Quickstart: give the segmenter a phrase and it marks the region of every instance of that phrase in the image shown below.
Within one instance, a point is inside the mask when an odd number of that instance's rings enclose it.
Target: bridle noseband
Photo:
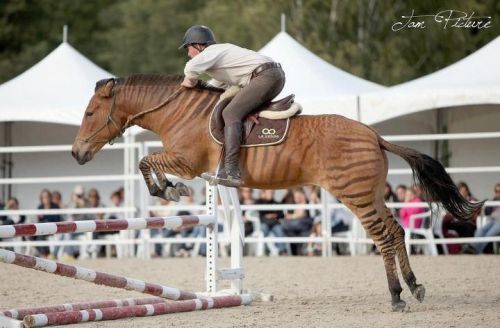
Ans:
[[[112,102],[108,112],[106,121],[100,126],[86,137],[81,138],[77,138],[77,140],[86,143],[102,143],[104,144],[109,142],[110,146],[114,144],[116,138],[118,138],[122,136],[127,128],[133,125],[133,121],[137,118],[146,114],[150,113],[159,109],[168,103],[180,94],[184,87],[180,87],[165,100],[158,105],[129,117],[121,129],[112,116],[115,109],[116,99],[116,94],[114,88],[116,84],[116,79],[112,79],[113,85],[111,90],[112,94]],[[108,140],[92,140],[100,131],[108,127]],[[113,138],[112,135],[111,127],[110,122],[120,133]]]

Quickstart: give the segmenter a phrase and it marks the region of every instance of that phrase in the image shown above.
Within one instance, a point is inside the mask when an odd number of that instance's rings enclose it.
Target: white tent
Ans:
[[[72,143],[82,119],[85,108],[94,92],[95,84],[100,79],[113,77],[113,75],[97,66],[73,48],[70,44],[63,42],[42,60],[26,71],[0,86],[0,122],[12,122],[11,137],[13,146],[59,145]],[[12,158],[12,178],[38,177],[116,174],[123,171],[123,153],[119,151],[106,151],[99,155],[99,159],[84,166],[79,166],[67,151],[46,153],[13,153]],[[39,191],[44,187],[62,192],[64,202],[68,202],[74,183],[50,183],[44,184],[15,184],[12,188],[12,194],[18,197],[22,208],[37,208]],[[122,185],[121,181],[97,181],[81,183],[87,188],[97,187],[104,202],[108,202],[108,195]],[[4,124],[0,124],[0,141],[4,134]]]
[[[20,75],[0,86],[0,121],[33,121],[74,125],[79,125],[84,111],[94,91],[95,83],[100,79],[113,77],[113,75],[94,64],[67,43],[63,42],[41,61]]]
[[[360,97],[361,119],[365,124],[373,124],[400,116],[432,109],[476,105],[483,105],[500,104],[500,66],[498,62],[500,55],[500,38],[499,36],[481,49],[451,65],[438,71],[420,78],[383,90],[364,94]]]
[[[384,89],[384,87],[355,76],[340,69],[326,62],[304,47],[285,32],[280,32],[269,42],[259,52],[274,59],[282,65],[286,75],[286,84],[281,96],[293,93],[296,95],[296,101],[302,104],[304,108],[303,113],[312,115],[321,114],[338,114],[357,119],[358,113],[357,97],[360,93]]]

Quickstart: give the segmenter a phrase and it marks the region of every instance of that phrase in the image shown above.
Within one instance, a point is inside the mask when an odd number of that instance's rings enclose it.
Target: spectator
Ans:
[[[423,213],[425,208],[412,206],[411,203],[417,203],[422,201],[416,194],[415,187],[410,187],[406,189],[405,200],[405,206],[400,209],[400,215],[401,225],[405,228],[409,228],[410,222],[410,217],[415,214]],[[422,223],[422,219],[417,219],[414,223],[414,228],[420,228]]]
[[[37,209],[44,210],[59,209],[58,205],[52,202],[52,196],[50,191],[46,189],[43,189],[40,194],[40,203]],[[61,222],[63,219],[61,215],[57,214],[44,214],[42,215],[38,215],[38,221],[41,223],[46,223]],[[54,253],[51,253],[51,250],[45,246],[36,248],[42,257],[48,257],[55,260],[57,249],[53,250]],[[49,236],[35,236],[34,239],[37,240],[47,240]]]
[[[8,215],[0,217],[0,225],[4,225],[21,224],[26,222],[26,215],[11,214],[13,215]],[[19,210],[19,204],[18,199],[14,197],[10,197],[7,201],[5,206],[5,210]],[[4,241],[19,241],[26,240],[25,236],[12,238],[4,239]],[[9,247],[9,250],[13,250],[19,253],[24,253],[24,247],[20,246],[15,246],[13,249]]]
[[[309,202],[307,203],[314,205],[321,204],[321,187],[317,186],[310,185],[305,187],[308,192],[309,196],[309,198],[308,196]],[[320,209],[314,209],[312,212],[312,217],[316,217],[321,214],[321,213]]]
[[[62,196],[60,192],[56,190],[54,191],[52,191],[51,196],[52,203],[53,203],[59,206],[61,209],[65,207],[63,203]]]
[[[123,206],[123,200],[122,200],[120,191],[117,190],[112,193],[110,197],[111,207],[113,207],[118,208]],[[124,217],[124,213],[122,212],[118,212],[114,213],[110,213],[108,216],[108,219],[123,219]]]
[[[291,211],[287,211],[283,225],[283,229],[286,235],[290,237],[305,237],[309,236],[311,229],[313,221],[310,214],[308,210],[303,208],[299,208]],[[306,205],[308,200],[307,199],[304,190],[301,188],[293,189],[293,198],[294,204],[302,205]],[[304,255],[305,253],[303,250],[303,244],[291,243],[291,249],[292,255]]]
[[[400,203],[404,203],[405,202],[406,192],[407,188],[406,185],[401,184],[396,187],[396,202]],[[400,213],[401,207],[400,209],[399,207],[394,209],[393,214],[394,216],[399,218],[400,217]]]
[[[84,188],[80,185],[76,185],[72,193],[70,198],[70,202],[67,206],[68,209],[83,209],[89,207],[88,203],[85,197],[85,192]],[[62,254],[61,258],[66,261],[73,259],[79,254],[79,247],[73,245],[71,246],[62,246]],[[68,216],[66,220],[71,221],[77,221],[90,220],[94,218],[89,214],[77,213],[73,213]],[[82,238],[85,235],[82,233],[75,233],[73,234],[62,234],[62,240],[74,240]],[[81,249],[85,249],[82,246]]]
[[[401,184],[397,186],[396,191],[396,201],[402,203],[405,201],[407,187],[405,185]]]
[[[14,215],[10,215],[2,216],[2,223],[0,223],[0,225],[4,225],[21,224],[26,222],[26,216],[24,215],[20,215],[16,214]],[[14,197],[10,197],[7,202],[5,206],[5,210],[19,210],[19,203],[18,199]]]
[[[155,206],[163,206],[163,208],[158,210],[153,211],[149,214],[154,217],[168,217],[176,215],[176,212],[168,207],[171,201],[156,197],[155,202]],[[174,231],[173,229],[151,229],[150,231],[151,237],[160,238],[168,238],[173,237],[178,234],[178,231]],[[163,243],[155,243],[154,252],[153,256],[158,257],[162,256],[165,248]],[[172,249],[169,246],[168,249]],[[166,255],[172,255],[171,253]]]
[[[485,237],[500,236],[500,206],[486,206],[485,209],[485,214],[489,216],[491,220],[484,226],[476,231],[475,236],[478,237]],[[474,243],[473,246],[477,254],[482,254],[488,243],[486,242],[481,242],[479,243]],[[495,185],[493,201],[500,201],[500,182]]]
[[[88,208],[104,208],[105,206],[101,202],[100,195],[97,189],[91,188],[87,194]],[[94,245],[90,245],[90,247],[86,247],[80,248],[80,258],[84,258],[87,256],[86,252],[92,253],[97,252],[99,255],[104,248],[100,246]],[[91,220],[104,220],[104,213],[94,213],[88,215]],[[103,239],[108,232],[93,232],[93,239]],[[81,253],[83,249],[84,253]],[[113,231],[109,233],[114,233]]]
[[[398,197],[397,196],[392,189],[391,183],[387,182],[385,184],[384,194],[384,198],[385,202],[396,202],[398,201]]]
[[[344,207],[342,208],[336,208],[332,209],[331,216],[331,232],[332,234],[344,232],[349,230],[352,224],[354,216],[350,210]],[[333,248],[336,250],[337,254],[346,254],[346,243],[333,243]],[[332,204],[341,204],[336,198],[332,197]]]
[[[321,216],[316,216],[314,219],[311,231],[311,234],[308,236],[312,238],[317,237],[321,237],[322,235],[322,231]],[[317,256],[321,255],[322,251],[322,243],[318,242],[309,242],[307,245],[307,255],[310,256]]]
[[[465,221],[454,218],[450,213],[446,213],[443,219],[442,225],[443,235],[446,238],[473,237],[475,233],[476,229],[476,222],[477,216],[469,218],[469,220]],[[472,194],[468,186],[465,182],[460,182],[456,185],[460,193],[466,200],[474,202],[478,200],[472,195]],[[447,244],[448,250],[448,254],[460,254],[463,250],[461,244]]]
[[[258,212],[261,225],[261,229],[265,238],[271,234],[275,237],[286,237],[282,226],[279,220],[283,218],[283,211],[275,210],[262,210]],[[279,203],[274,199],[274,191],[269,189],[260,190],[259,198],[257,199],[256,204],[271,205]],[[276,243],[274,244],[278,251],[278,254],[281,255],[286,253],[286,245],[283,243]]]

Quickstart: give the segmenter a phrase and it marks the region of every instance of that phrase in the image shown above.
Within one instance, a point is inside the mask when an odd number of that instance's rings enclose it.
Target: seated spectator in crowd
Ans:
[[[309,200],[308,203],[314,205],[321,204],[321,187],[312,185],[307,185],[309,186],[305,186],[306,192],[306,196]],[[312,217],[316,217],[321,214],[321,210],[319,209],[314,209],[312,212]]]
[[[122,201],[120,190],[119,192],[118,190],[113,192],[110,196],[111,207],[114,207],[118,208],[123,206],[123,199]],[[112,213],[108,214],[108,219],[124,219],[124,217],[125,217],[123,212],[115,212],[117,213]]]
[[[26,215],[10,214],[11,215],[0,216],[0,225],[4,225],[21,224],[26,222]],[[18,199],[14,197],[10,197],[7,201],[5,206],[5,210],[19,210],[19,203]],[[0,241],[15,241],[13,240],[19,241],[26,240],[26,237],[16,237],[14,238],[10,238],[0,239]],[[13,248],[7,248],[14,251],[20,253],[24,253],[24,247],[20,246],[17,246]]]
[[[283,217],[283,211],[277,210],[262,210],[258,212],[261,225],[261,229],[265,238],[271,234],[275,237],[285,237],[284,231],[280,221]],[[260,190],[259,198],[256,200],[256,204],[272,205],[278,203],[274,198],[274,191],[269,189]],[[276,243],[274,244],[278,251],[279,255],[286,254],[286,245],[283,243]]]
[[[500,206],[485,206],[485,215],[489,216],[491,220],[485,225],[476,231],[475,236],[478,237],[485,237],[500,236]],[[488,243],[486,242],[482,242],[478,243],[474,243],[473,246],[477,254],[482,254],[486,247]],[[493,201],[500,201],[500,183],[496,183],[494,190],[494,194]]]
[[[15,214],[17,215],[8,215],[0,217],[0,225],[6,225],[21,224],[26,222],[26,217],[25,215],[21,215]],[[5,210],[19,210],[19,203],[18,199],[14,197],[10,197],[7,201],[6,205],[5,206]]]
[[[312,226],[313,220],[308,210],[304,208],[300,208],[285,212],[285,219],[283,225],[283,229],[286,236],[291,237],[306,237],[310,234]],[[304,191],[302,188],[293,189],[293,203],[299,205],[301,204],[306,205],[308,201]],[[300,244],[292,243],[291,246],[292,255],[306,255],[304,244]]]
[[[101,201],[100,194],[96,188],[90,188],[87,194],[88,208],[104,208],[105,206]],[[98,255],[102,255],[101,252],[104,248],[102,246],[92,245],[91,246],[83,249],[90,253],[97,252]],[[102,239],[108,234],[112,234],[115,232],[93,232],[93,239]],[[105,216],[104,213],[93,213],[88,216],[93,220],[104,220]],[[87,256],[81,253],[80,253],[80,258]],[[82,247],[80,250],[83,251]]]
[[[52,196],[50,191],[46,189],[43,189],[40,194],[40,203],[37,209],[42,209],[46,210],[55,209],[59,209],[58,205],[52,202]],[[51,223],[64,221],[63,220],[62,216],[58,214],[44,214],[42,215],[38,215],[38,219],[39,223]],[[51,253],[49,247],[37,247],[38,253],[43,257],[47,257],[55,259],[57,253],[57,248],[53,251],[55,254]],[[35,236],[34,239],[37,240],[47,240],[49,236]]]
[[[176,215],[177,211],[168,208],[171,202],[162,198],[155,197],[155,206],[162,206],[163,208],[153,211],[149,214],[153,217],[170,217]],[[172,229],[164,229],[151,229],[150,232],[151,237],[160,238],[169,238],[174,237],[179,232]],[[159,257],[163,256],[166,249],[173,249],[170,247],[163,247],[166,245],[163,243],[155,243],[154,252],[153,257]],[[173,255],[172,253],[164,255],[170,256]]]
[[[401,184],[396,187],[396,201],[394,202],[402,203],[406,202],[405,201],[407,186],[402,184]],[[400,217],[400,209],[399,207],[394,209],[393,214],[396,217]]]
[[[454,218],[450,213],[446,213],[443,219],[442,225],[443,235],[446,238],[473,237],[475,233],[476,227],[476,222],[477,216],[469,218],[469,221],[465,221]],[[472,202],[476,202],[477,200],[472,194],[468,186],[465,182],[460,182],[456,185],[461,195],[467,200]],[[448,244],[444,246],[448,248],[448,254],[458,254],[462,252],[462,245],[458,244]]]
[[[410,217],[415,214],[423,213],[426,210],[422,207],[411,206],[411,203],[417,203],[423,201],[416,194],[415,187],[410,187],[406,189],[405,200],[405,206],[400,209],[400,222],[403,228],[410,228]],[[414,221],[414,228],[420,228],[422,223],[422,219],[418,219]]]
[[[51,195],[52,199],[51,199],[54,204],[55,204],[61,208],[61,209],[65,207],[63,203],[62,196],[60,192],[56,190],[54,191],[52,191]]]
[[[385,202],[397,202],[398,200],[398,198],[394,191],[393,192],[392,187],[390,183],[388,182],[385,183],[384,194],[384,198]]]
[[[322,227],[321,216],[316,216],[313,221],[311,232],[309,236],[310,237],[312,238],[317,237],[321,237],[322,235]],[[322,243],[320,242],[309,242],[307,245],[307,255],[310,256],[320,256],[322,253]]]

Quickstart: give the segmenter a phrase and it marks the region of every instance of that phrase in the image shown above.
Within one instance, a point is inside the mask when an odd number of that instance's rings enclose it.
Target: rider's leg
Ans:
[[[269,69],[263,72],[258,76],[252,79],[249,84],[240,91],[228,105],[222,113],[225,124],[224,133],[225,156],[224,165],[226,176],[222,175],[217,179],[220,184],[233,187],[237,187],[242,184],[240,172],[240,161],[239,157],[242,138],[242,123],[243,119],[259,106],[272,99],[280,93],[284,85],[285,78],[281,69]]]

